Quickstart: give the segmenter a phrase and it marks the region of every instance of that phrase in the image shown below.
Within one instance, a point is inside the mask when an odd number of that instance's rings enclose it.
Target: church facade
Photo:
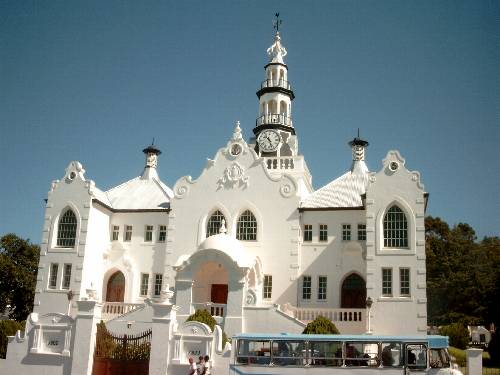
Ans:
[[[285,61],[286,52],[278,32],[268,52],[269,61],[265,68],[266,74],[258,92],[258,114],[252,137],[246,140],[238,123],[197,178],[181,177],[171,188],[163,182],[157,172],[161,151],[154,145],[145,148],[146,166],[139,176],[107,191],[101,191],[93,181],[86,178],[83,166],[77,160],[70,163],[62,179],[53,182],[47,199],[34,311],[40,316],[56,312],[75,316],[78,300],[95,300],[102,304],[103,317],[111,328],[121,331],[146,329],[151,319],[147,307],[171,289],[175,294],[173,302],[177,307],[177,319],[181,322],[198,309],[208,309],[228,335],[244,332],[301,332],[307,322],[322,314],[335,322],[341,333],[426,334],[425,211],[428,198],[418,172],[407,169],[399,151],[389,151],[377,171],[369,171],[364,161],[368,142],[356,137],[351,141],[352,161],[346,164],[346,173],[315,191],[305,157],[299,151],[298,125],[291,120],[294,95]]]

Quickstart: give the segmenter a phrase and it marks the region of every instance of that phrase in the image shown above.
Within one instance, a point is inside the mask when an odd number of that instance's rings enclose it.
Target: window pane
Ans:
[[[320,342],[315,342],[313,341],[309,343],[309,348],[310,364],[313,366],[343,366],[342,349],[342,342],[328,342],[324,341]]]
[[[384,218],[384,247],[408,248],[408,228],[407,221],[406,217],[404,213],[399,207],[394,205],[389,209]]]
[[[153,228],[153,226],[151,225],[146,225],[145,230],[145,236],[144,241],[147,242],[152,242]]]
[[[125,225],[124,240],[126,242],[127,242],[131,241],[132,235],[132,226],[128,225]]]
[[[366,239],[366,225],[364,224],[358,224],[358,241],[365,241]]]
[[[342,227],[342,240],[345,241],[350,241],[351,239],[351,225],[349,224],[343,224]]]
[[[318,300],[326,300],[327,298],[327,277],[325,276],[319,276],[318,279]]]
[[[207,237],[218,234],[221,227],[223,219],[225,223],[225,218],[223,214],[218,210],[211,215],[211,216],[207,223],[207,230],[206,228]]]
[[[392,269],[388,268],[383,268],[382,271],[382,295],[385,296],[392,296]]]
[[[426,345],[420,344],[412,344],[410,345],[406,345],[406,364],[411,368],[427,368],[427,349]]]
[[[269,365],[271,361],[270,341],[264,341],[238,340],[237,357],[237,362],[240,364],[250,364]]]
[[[302,299],[306,300],[310,300],[311,299],[312,289],[312,281],[311,276],[303,276],[302,283]]]
[[[382,343],[381,347],[382,349],[382,365],[385,367],[397,367],[402,366],[401,343],[389,342],[391,343]]]
[[[119,226],[117,226],[113,225],[112,230],[112,241],[117,241],[119,237]]]
[[[141,274],[141,280],[140,293],[143,297],[144,296],[148,294],[149,280],[149,274],[143,274],[145,273]]]
[[[240,215],[237,224],[237,231],[236,238],[239,240],[249,241],[253,241],[257,240],[257,222],[255,217],[251,211],[247,210]]]
[[[64,265],[63,274],[63,281],[62,288],[65,289],[69,289],[70,285],[71,275],[72,265],[70,264],[66,264]]]
[[[327,241],[328,239],[328,226],[324,224],[320,224],[319,229],[319,241]]]
[[[166,240],[166,231],[167,229],[165,225],[160,225],[159,227],[158,238],[158,242],[165,242]]]
[[[57,246],[64,247],[74,247],[75,245],[76,234],[77,226],[77,220],[75,215],[72,210],[68,209],[62,216],[59,221],[58,228],[57,242]]]
[[[49,272],[49,283],[48,287],[51,289],[55,289],[57,285],[58,264],[59,263],[51,263],[51,266]]]
[[[161,274],[156,274],[155,277],[154,296],[158,296],[161,294],[162,282],[163,275]]]
[[[410,269],[408,268],[401,268],[400,271],[400,295],[405,296],[410,296]]]
[[[378,352],[378,344],[374,342],[371,343],[347,342],[345,346],[345,366],[362,366],[379,367]]]
[[[280,366],[285,366],[289,365],[296,366],[303,365],[305,360],[305,343],[302,341],[273,341],[272,346],[272,359],[273,365]]]
[[[263,296],[264,299],[271,299],[272,293],[272,275],[264,275],[264,279]]]
[[[304,227],[304,236],[303,238],[304,242],[311,242],[312,240],[312,225],[305,224]]]

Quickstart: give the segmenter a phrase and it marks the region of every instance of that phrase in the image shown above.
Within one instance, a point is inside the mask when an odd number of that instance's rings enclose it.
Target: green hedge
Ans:
[[[194,314],[190,315],[186,321],[195,321],[203,323],[209,326],[213,333],[216,324],[218,323],[216,321],[213,317],[208,310],[204,309],[202,310],[197,310]],[[227,342],[229,341],[225,332],[222,332],[222,342],[223,348]]]
[[[441,327],[439,331],[441,335],[448,336],[450,341],[450,346],[452,346],[461,349],[466,349],[469,342],[469,332],[465,325],[461,323],[452,323],[452,324]]]
[[[340,334],[337,328],[333,322],[327,318],[320,315],[315,319],[307,324],[302,334]]]
[[[7,350],[8,340],[7,336],[14,336],[18,330],[24,331],[25,327],[25,321],[21,322],[18,322],[14,320],[0,320],[0,358],[5,359]]]

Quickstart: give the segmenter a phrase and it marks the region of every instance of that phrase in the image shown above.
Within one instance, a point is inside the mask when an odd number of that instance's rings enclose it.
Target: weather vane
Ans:
[[[279,12],[277,13],[275,13],[276,20],[274,21],[273,22],[273,28],[278,32],[279,32],[279,28],[282,23],[282,21],[283,20],[279,19]]]

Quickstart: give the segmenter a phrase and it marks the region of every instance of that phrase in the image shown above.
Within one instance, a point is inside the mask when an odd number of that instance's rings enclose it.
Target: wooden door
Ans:
[[[106,301],[109,302],[124,302],[125,278],[122,272],[117,271],[109,278],[107,286]]]
[[[212,284],[211,287],[211,302],[221,304],[227,304],[228,290],[228,285],[226,284]]]

